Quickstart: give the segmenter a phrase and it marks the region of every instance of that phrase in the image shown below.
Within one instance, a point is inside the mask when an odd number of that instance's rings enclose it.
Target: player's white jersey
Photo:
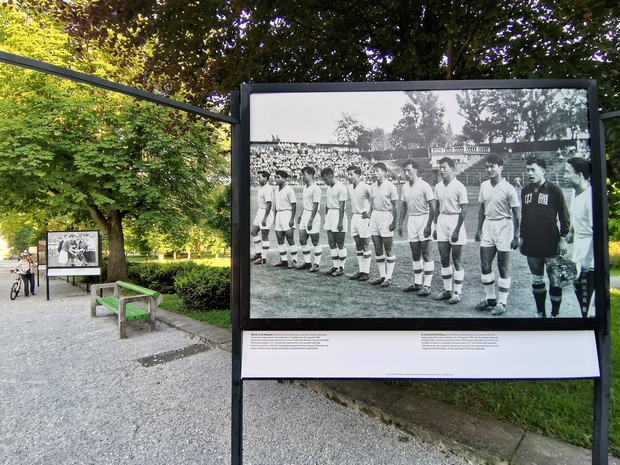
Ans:
[[[431,187],[427,182],[420,178],[419,177],[413,185],[408,182],[402,186],[401,200],[406,203],[408,216],[417,216],[427,214],[429,213],[429,202],[435,199],[435,196]]]
[[[487,180],[482,183],[480,188],[479,201],[484,204],[484,214],[486,219],[493,220],[498,220],[504,218],[512,218],[512,208],[519,207],[520,203],[516,189],[503,178],[497,185],[493,186],[491,180]]]
[[[314,203],[320,204],[322,193],[321,188],[314,182],[310,187],[304,185],[302,199],[303,197],[303,209],[312,211],[314,207]]]
[[[360,214],[369,211],[369,201],[371,194],[370,187],[362,181],[357,184],[357,186],[353,186],[353,184],[349,184],[347,187],[348,192],[351,203],[352,214]]]
[[[343,183],[338,180],[334,185],[327,188],[326,194],[327,198],[326,205],[328,209],[339,209],[341,200],[346,202],[347,196],[347,190]]]
[[[371,193],[373,205],[373,211],[392,211],[392,201],[398,200],[398,193],[394,184],[388,180],[384,180],[381,185],[376,182],[371,185]]]
[[[257,205],[259,209],[266,209],[268,201],[273,204],[274,196],[273,188],[267,182],[265,185],[260,187],[257,194]]]
[[[277,211],[292,210],[292,204],[296,202],[296,197],[294,191],[292,187],[287,185],[282,189],[277,188],[275,192],[275,207]]]
[[[467,191],[464,185],[456,178],[455,178],[446,186],[442,180],[435,187],[435,196],[439,203],[439,214],[449,215],[460,214],[462,210],[460,205],[468,203]]]

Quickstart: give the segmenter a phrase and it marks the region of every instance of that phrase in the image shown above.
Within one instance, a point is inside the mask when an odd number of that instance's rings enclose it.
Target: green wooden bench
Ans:
[[[96,317],[96,306],[103,306],[118,315],[118,335],[119,339],[125,338],[127,326],[139,323],[148,322],[149,331],[155,331],[155,318],[156,310],[163,299],[163,296],[157,292],[134,284],[122,281],[118,281],[114,283],[97,284],[91,285],[91,317]],[[100,289],[114,288],[114,296],[99,296]],[[128,289],[139,293],[138,295],[128,296],[120,296],[121,289]],[[147,302],[147,310],[138,307],[129,302]]]

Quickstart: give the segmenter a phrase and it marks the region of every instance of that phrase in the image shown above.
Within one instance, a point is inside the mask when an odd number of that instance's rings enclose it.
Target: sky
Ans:
[[[368,129],[382,128],[387,134],[391,132],[402,116],[401,107],[409,100],[403,91],[368,91],[366,92],[309,92],[287,93],[253,93],[250,97],[250,138],[251,142],[270,141],[274,135],[284,142],[332,143],[337,141],[335,133],[337,122],[345,112],[359,121]],[[454,133],[460,133],[464,120],[459,114],[455,96],[457,91],[435,91],[445,107],[444,123],[450,122]]]

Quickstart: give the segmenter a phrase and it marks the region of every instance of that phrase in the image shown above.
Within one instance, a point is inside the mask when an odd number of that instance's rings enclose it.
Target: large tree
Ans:
[[[463,135],[466,139],[478,144],[489,140],[490,128],[487,120],[483,115],[489,102],[489,97],[488,92],[478,90],[476,91],[467,90],[459,92],[456,96],[456,100],[459,105],[459,114],[465,118],[465,122],[462,129]]]
[[[126,276],[123,221],[131,221],[148,232],[152,226],[170,232],[185,230],[204,216],[204,205],[213,186],[220,177],[227,175],[224,151],[220,148],[217,128],[203,120],[196,120],[187,114],[28,70],[2,65],[0,69],[0,177],[0,207],[4,210],[35,209],[51,218],[60,214],[70,214],[76,223],[88,218],[108,235],[109,249],[108,280],[115,280]],[[41,19],[26,21],[22,15],[5,13],[2,18],[3,48],[13,50],[29,38],[13,28],[38,28],[38,32],[45,36],[46,29],[41,30]],[[39,43],[37,49],[41,54],[47,44]],[[48,28],[53,30],[53,25],[43,23]],[[61,46],[55,53],[64,53]]]
[[[446,130],[443,124],[443,118],[445,110],[435,93],[422,91],[423,92],[407,92],[408,101],[403,105],[402,110],[403,116],[396,125],[392,133],[392,141],[395,147],[402,149],[425,148],[437,145],[443,145],[446,141]]]
[[[11,85],[10,92],[0,91],[0,172],[4,181],[0,187],[3,207],[15,208],[25,204],[53,214],[68,212],[78,215],[88,212],[95,224],[107,235],[110,250],[108,276],[113,280],[124,277],[126,272],[122,221],[127,218],[139,223],[155,225],[168,231],[183,230],[185,224],[197,222],[204,214],[204,203],[213,184],[210,179],[223,174],[224,158],[217,148],[212,128],[200,121],[189,121],[187,115],[177,114],[166,108],[122,98],[113,99],[95,92],[85,96],[84,91],[69,93],[46,76],[33,76],[22,81],[27,85]],[[19,89],[24,97],[17,100],[11,97]]]
[[[488,92],[488,98],[486,108],[490,115],[487,122],[489,131],[489,136],[491,140],[501,138],[502,143],[506,143],[510,139],[516,139],[520,132],[522,123],[520,118],[522,103],[522,93],[520,89],[495,89]]]

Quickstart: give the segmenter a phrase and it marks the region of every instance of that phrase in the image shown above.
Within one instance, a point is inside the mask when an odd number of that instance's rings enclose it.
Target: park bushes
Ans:
[[[201,311],[219,309],[228,309],[230,305],[230,268],[226,268],[202,266],[197,266],[194,268],[178,275],[175,280],[175,287],[178,295],[183,302],[186,309],[194,311]]]
[[[610,269],[615,270],[620,270],[620,242],[610,241],[609,244],[609,253]]]
[[[228,309],[230,300],[230,269],[226,267],[213,267],[205,265],[200,265],[193,262],[185,261],[172,263],[130,263],[127,270],[128,276],[133,283],[164,293],[176,293],[181,299],[185,308],[192,311],[204,311]]]
[[[175,287],[175,280],[178,275],[199,266],[201,266],[189,261],[181,261],[170,263],[158,263],[154,262],[146,263],[128,263],[127,273],[130,280],[135,284],[155,290],[162,293],[174,293]]]

